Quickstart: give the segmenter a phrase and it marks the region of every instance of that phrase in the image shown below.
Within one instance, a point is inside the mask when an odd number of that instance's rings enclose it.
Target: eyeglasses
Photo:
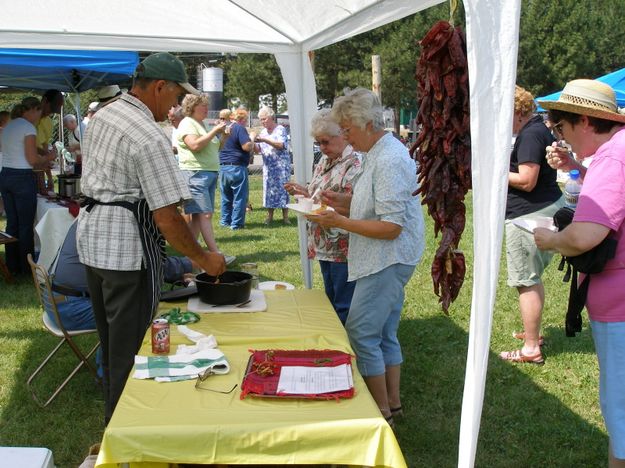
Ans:
[[[229,391],[217,390],[208,388],[204,388],[201,386],[207,378],[213,375],[217,375],[212,368],[207,368],[202,374],[198,374],[195,384],[195,389],[209,391],[224,394],[229,394],[233,392],[239,384],[235,384]]]
[[[317,140],[316,143],[317,145],[322,146],[326,146],[330,144],[330,140]]]
[[[555,134],[560,137],[562,137],[563,136],[562,132],[562,128],[564,121],[562,120],[557,123],[552,125],[552,129]]]

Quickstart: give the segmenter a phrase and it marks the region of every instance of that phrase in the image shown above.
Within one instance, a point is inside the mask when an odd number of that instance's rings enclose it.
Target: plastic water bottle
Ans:
[[[579,196],[582,186],[579,170],[575,169],[569,172],[569,177],[565,184],[564,189],[565,202],[566,206],[572,209],[575,209],[577,205]]]

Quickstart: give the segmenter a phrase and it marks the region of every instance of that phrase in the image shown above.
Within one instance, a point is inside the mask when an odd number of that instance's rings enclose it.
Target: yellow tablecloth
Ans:
[[[248,397],[240,400],[240,388],[227,395],[194,389],[194,381],[167,383],[129,379],[113,416],[105,432],[97,463],[97,467],[111,467],[124,462],[143,467],[161,467],[171,463],[222,464],[331,464],[401,468],[407,466],[392,430],[381,416],[354,364],[355,397],[341,402]],[[213,334],[231,366],[231,373],[223,376],[212,376],[204,383],[210,388],[227,390],[242,381],[251,349],[335,349],[352,353],[346,334],[324,293],[312,290],[266,291],[268,311],[255,313],[201,314],[201,321],[189,327],[205,334]],[[192,344],[172,326],[171,335],[172,353],[178,344]],[[139,354],[150,354],[151,347],[149,331]],[[163,311],[171,308],[172,304],[161,304]]]

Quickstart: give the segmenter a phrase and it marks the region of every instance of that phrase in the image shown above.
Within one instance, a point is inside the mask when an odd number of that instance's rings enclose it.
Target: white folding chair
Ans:
[[[42,317],[44,326],[49,333],[61,339],[59,342],[27,380],[27,385],[36,403],[43,407],[49,405],[52,401],[81,368],[85,365],[96,380],[99,380],[96,369],[89,360],[99,347],[99,342],[85,355],[76,344],[73,338],[77,336],[97,333],[96,329],[74,331],[66,330],[61,321],[51,286],[50,278],[46,269],[34,262],[30,253],[27,259],[31,267],[34,282],[43,311]],[[35,393],[31,384],[65,342],[67,343],[80,362],[76,366],[46,401],[42,403]],[[48,311],[54,316],[55,320],[50,319]]]

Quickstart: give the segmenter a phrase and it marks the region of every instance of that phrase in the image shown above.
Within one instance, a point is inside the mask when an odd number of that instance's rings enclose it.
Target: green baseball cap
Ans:
[[[199,91],[188,83],[188,77],[183,62],[172,54],[165,52],[159,52],[150,55],[143,60],[138,66],[135,72],[135,78],[145,78],[171,81],[177,83],[189,93],[196,95],[200,95]]]

